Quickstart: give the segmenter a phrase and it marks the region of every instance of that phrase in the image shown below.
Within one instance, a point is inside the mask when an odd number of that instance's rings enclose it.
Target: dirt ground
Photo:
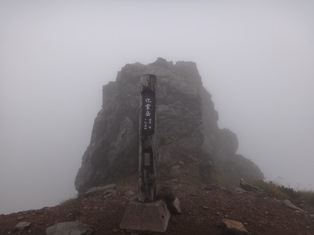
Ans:
[[[259,193],[249,192],[243,192],[241,193],[234,189],[228,189],[215,185],[186,185],[177,183],[171,186],[174,194],[179,198],[182,214],[171,216],[166,234],[187,235],[193,234],[198,235],[217,235],[226,234],[224,227],[222,225],[222,219],[226,218],[239,221],[243,223],[250,234],[255,235],[314,235],[314,212],[313,208],[307,208],[308,213],[299,213],[287,207],[279,200],[271,198]],[[136,191],[136,185],[132,186],[119,186],[114,190],[103,193],[87,196],[53,207],[47,207],[37,210],[32,210],[4,215],[0,215],[0,234],[35,234],[44,235],[46,228],[59,222],[78,220],[86,224],[93,229],[95,235],[112,234],[120,235],[121,234],[160,234],[151,232],[141,232],[120,230],[119,225],[127,205],[130,200]],[[22,221],[32,222],[31,226],[26,231],[18,231],[15,227],[16,224]]]

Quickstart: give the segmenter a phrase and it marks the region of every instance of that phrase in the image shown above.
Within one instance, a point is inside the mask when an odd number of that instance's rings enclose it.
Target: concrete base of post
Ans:
[[[120,229],[137,230],[143,231],[162,232],[166,232],[168,224],[170,218],[170,214],[168,210],[167,205],[161,200],[156,201],[154,202],[144,203],[133,200],[128,205],[120,224]]]

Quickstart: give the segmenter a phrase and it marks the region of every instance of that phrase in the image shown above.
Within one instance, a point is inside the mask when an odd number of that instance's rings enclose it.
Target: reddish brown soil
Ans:
[[[192,186],[177,184],[173,189],[174,194],[178,196],[181,204],[182,211],[182,215],[172,215],[168,227],[166,234],[190,235],[193,234],[198,235],[207,234],[216,235],[225,234],[221,219],[226,218],[236,220],[242,222],[250,233],[254,235],[314,235],[314,219],[310,215],[313,211],[307,214],[298,213],[293,210],[286,207],[281,201],[259,194],[251,192],[242,193],[238,193],[233,190],[228,190],[221,187],[212,185],[206,186]],[[59,222],[78,220],[88,225],[94,230],[94,234],[104,235],[102,234],[160,234],[151,232],[139,232],[119,230],[119,225],[129,200],[133,197],[129,190],[135,191],[135,187],[131,186],[120,186],[112,193],[100,194],[82,198],[60,205],[53,207],[47,207],[37,210],[26,211],[4,215],[0,215],[0,234],[35,234],[44,235],[47,227]],[[14,227],[19,221],[27,221],[32,223],[29,229],[25,231],[17,231]]]

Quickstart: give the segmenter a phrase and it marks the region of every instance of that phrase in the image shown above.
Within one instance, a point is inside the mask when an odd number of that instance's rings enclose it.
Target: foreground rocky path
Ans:
[[[314,234],[314,212],[313,208],[307,208],[307,212],[302,212],[286,206],[283,201],[268,197],[261,193],[251,192],[247,192],[238,188],[227,189],[216,185],[202,185],[196,186],[177,184],[171,186],[173,193],[179,198],[182,211],[182,214],[172,215],[169,224],[166,234],[211,234],[215,235],[226,234],[241,234],[238,230],[238,232],[226,229],[228,221],[235,221],[240,223],[244,227],[247,232],[243,231],[242,234],[267,235],[310,235]],[[48,227],[65,222],[71,221],[71,224],[60,224],[64,227],[75,226],[71,229],[76,229],[76,234],[118,234],[158,234],[156,233],[141,233],[133,231],[125,231],[119,229],[119,224],[129,200],[135,196],[136,188],[135,186],[113,186],[101,191],[97,191],[78,199],[72,200],[54,207],[47,207],[37,210],[32,210],[4,215],[0,215],[0,234],[36,234],[40,235],[49,234],[53,234],[53,229],[47,230]]]

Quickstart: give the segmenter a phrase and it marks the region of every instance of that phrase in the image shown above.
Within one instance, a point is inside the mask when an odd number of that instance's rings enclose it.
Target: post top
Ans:
[[[147,89],[149,89],[153,91],[154,93],[156,89],[156,79],[157,79],[156,75],[152,74],[145,74],[141,76],[140,82],[141,86],[141,90],[143,91]]]

